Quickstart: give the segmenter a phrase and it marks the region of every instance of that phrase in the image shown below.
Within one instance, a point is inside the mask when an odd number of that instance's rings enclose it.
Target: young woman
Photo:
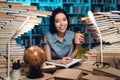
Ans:
[[[69,28],[69,21],[68,17],[66,13],[63,9],[59,8],[58,8],[56,9],[55,9],[50,17],[50,28],[49,32],[46,33],[43,39],[44,49],[47,56],[47,59],[48,61],[60,63],[67,64],[71,62],[73,58],[75,58],[78,51],[80,47],[84,40],[84,38],[83,34],[79,34],[79,39],[81,40],[81,44],[75,44],[74,41],[74,32],[70,31]]]

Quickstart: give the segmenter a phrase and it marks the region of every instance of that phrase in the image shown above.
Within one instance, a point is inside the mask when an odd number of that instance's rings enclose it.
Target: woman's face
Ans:
[[[68,25],[68,21],[66,16],[64,16],[66,15],[62,13],[58,13],[55,17],[55,26],[57,31],[61,33],[64,33],[66,30]]]

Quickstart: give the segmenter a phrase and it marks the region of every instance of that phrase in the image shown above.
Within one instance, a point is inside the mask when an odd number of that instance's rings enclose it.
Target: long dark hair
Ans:
[[[67,18],[68,24],[67,29],[69,29],[69,19],[67,14],[64,10],[60,8],[57,8],[52,11],[52,15],[50,17],[49,23],[50,29],[50,33],[54,34],[54,33],[58,32],[57,31],[55,27],[55,17],[58,13],[62,13],[65,14],[66,18]]]

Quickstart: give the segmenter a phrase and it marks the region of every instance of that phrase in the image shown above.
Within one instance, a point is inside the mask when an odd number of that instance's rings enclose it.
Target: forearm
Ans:
[[[47,61],[58,63],[67,64],[71,62],[72,60],[72,58],[70,57],[64,57],[61,59],[56,60],[50,59]]]
[[[58,63],[62,63],[62,59],[56,59],[58,60],[54,59],[47,59],[47,61]]]
[[[75,49],[70,57],[73,58],[75,58],[77,54],[79,49],[80,49],[81,45],[77,45],[76,44]]]
[[[83,43],[84,43],[84,34],[83,33],[79,33],[78,39],[79,37],[80,43],[78,44],[77,45],[74,41],[74,44],[76,44],[75,47],[75,49],[70,57],[73,58],[75,58],[78,52],[78,51]]]

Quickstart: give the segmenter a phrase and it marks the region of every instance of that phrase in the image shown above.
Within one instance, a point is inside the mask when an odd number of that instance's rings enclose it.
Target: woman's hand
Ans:
[[[84,44],[84,34],[82,33],[81,32],[79,38],[82,44],[83,42]]]
[[[63,64],[67,64],[71,62],[72,60],[72,58],[70,57],[63,57],[61,61]]]
[[[76,32],[74,36],[75,40],[75,44],[80,44],[84,43],[84,34],[79,32],[77,32],[77,34]]]

